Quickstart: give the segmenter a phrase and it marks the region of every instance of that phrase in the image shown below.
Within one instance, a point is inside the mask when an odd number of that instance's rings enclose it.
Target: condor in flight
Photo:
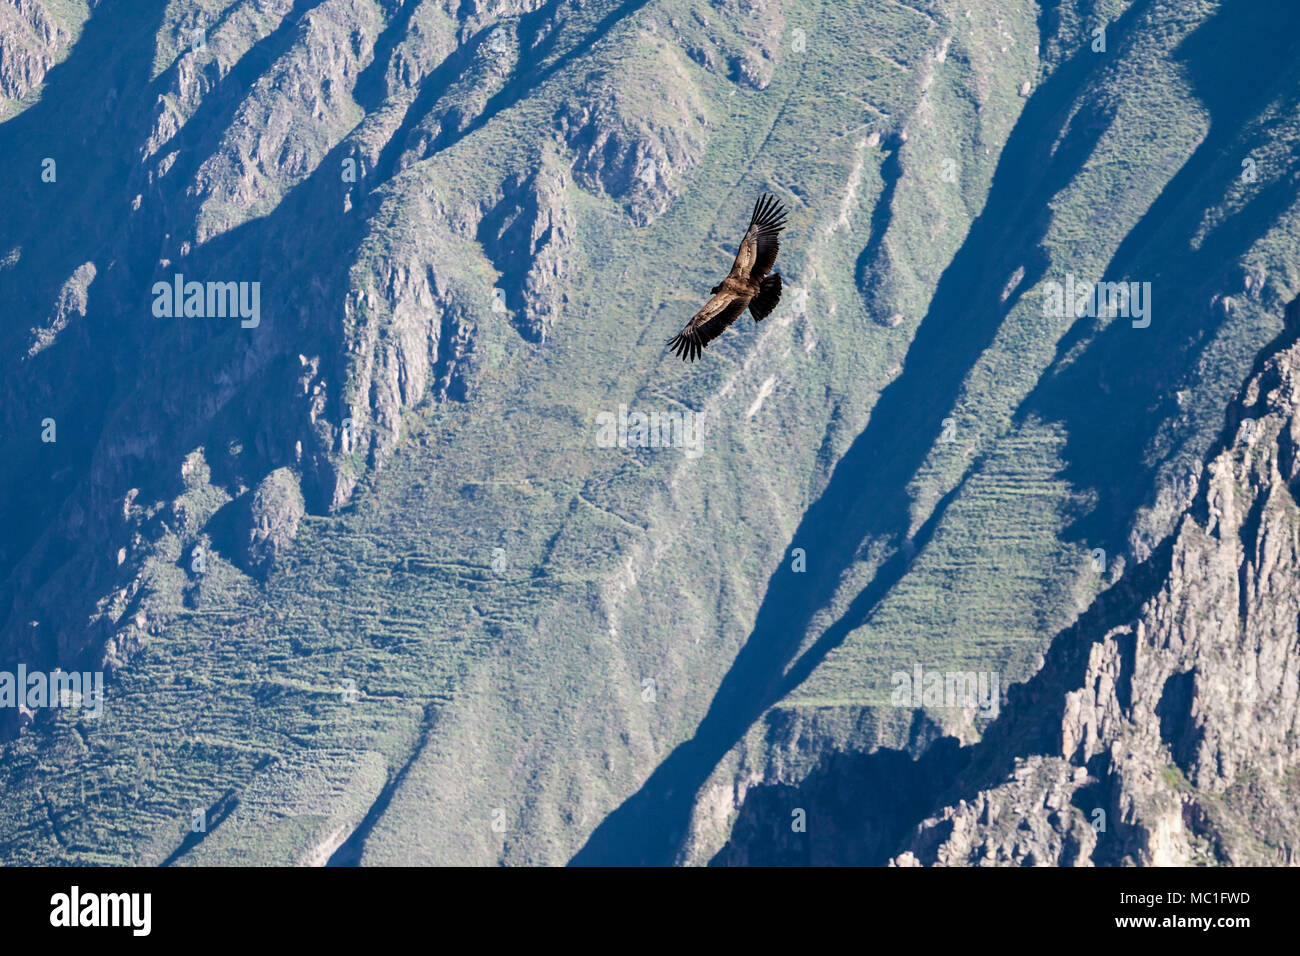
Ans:
[[[779,246],[778,236],[785,224],[785,211],[773,196],[765,194],[756,202],[749,225],[728,276],[711,290],[712,297],[677,336],[668,342],[668,347],[684,360],[694,361],[713,339],[717,337],[748,307],[756,323],[766,318],[779,302],[782,286],[780,274],[768,275],[774,265]]]

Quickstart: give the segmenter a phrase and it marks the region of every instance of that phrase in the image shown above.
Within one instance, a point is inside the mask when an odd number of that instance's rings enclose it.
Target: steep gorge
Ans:
[[[0,245],[5,401],[0,409],[0,665],[105,667],[111,689],[104,719],[7,711],[0,846],[13,862],[715,863],[1241,862],[1291,858],[1294,700],[1292,345],[1273,339],[1295,291],[1297,14],[1265,4],[947,0],[858,4],[681,0],[493,3],[251,0],[146,7],[106,0],[83,9],[21,0],[0,14],[0,150],[16,167]],[[721,340],[697,368],[663,359],[659,347],[728,261],[753,194],[770,188],[792,206],[782,311]],[[890,673],[916,665],[996,671],[1012,692],[1000,718],[887,705]],[[1146,329],[1109,315],[1058,323],[1042,316],[1042,285],[1069,275],[1151,281],[1160,307]],[[189,279],[261,282],[262,321],[151,316],[149,288],[179,272]],[[704,453],[601,446],[593,422],[623,406],[700,415]],[[1254,420],[1250,440],[1219,436],[1223,410],[1257,355],[1265,355],[1236,415]],[[1222,68],[1260,36],[1271,38],[1250,78]],[[209,808],[210,832],[187,831],[193,808]]]

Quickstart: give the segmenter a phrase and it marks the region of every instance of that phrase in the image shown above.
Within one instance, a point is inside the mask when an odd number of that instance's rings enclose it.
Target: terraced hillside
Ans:
[[[466,3],[428,0],[178,0],[160,5],[12,0],[0,9],[0,151],[8,165],[1,239],[0,668],[105,670],[103,716],[72,708],[2,709],[0,859],[10,863],[467,864],[853,862],[1245,862],[1290,859],[1298,834],[1281,806],[1296,762],[1244,733],[1222,743],[1244,770],[1214,775],[1178,713],[1225,661],[1207,653],[1156,718],[1136,711],[1146,770],[1169,773],[1159,812],[1131,811],[1136,799],[1091,752],[1052,764],[1086,799],[1016,847],[972,822],[952,838],[965,799],[1003,806],[1002,822],[1048,816],[1017,797],[1035,722],[1076,685],[1058,662],[1099,621],[1119,628],[1160,591],[1244,381],[1285,347],[1283,313],[1300,288],[1299,11],[1263,0],[912,0],[653,0]],[[728,264],[755,196],[767,189],[787,203],[782,306],[760,326],[744,319],[691,367],[662,350]],[[258,314],[159,316],[154,287],[184,281],[260,284]],[[915,671],[995,677],[995,706],[896,698],[896,675]],[[1140,295],[1095,315],[1045,309],[1053,290],[1099,281],[1135,283]],[[609,439],[601,423],[653,411],[690,423],[666,448]],[[1275,621],[1242,631],[1287,660],[1295,628]],[[1195,838],[1149,842],[1141,827],[1186,818]],[[1102,805],[1125,824],[1083,840],[1089,811]]]

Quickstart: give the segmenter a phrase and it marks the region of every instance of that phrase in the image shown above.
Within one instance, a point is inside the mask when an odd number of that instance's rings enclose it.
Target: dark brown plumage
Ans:
[[[785,224],[785,211],[773,195],[765,194],[756,202],[749,225],[727,277],[711,290],[712,298],[692,318],[678,335],[668,342],[668,348],[684,360],[692,361],[748,307],[756,323],[771,313],[780,300],[782,286],[780,274],[769,275],[779,251],[779,234]]]

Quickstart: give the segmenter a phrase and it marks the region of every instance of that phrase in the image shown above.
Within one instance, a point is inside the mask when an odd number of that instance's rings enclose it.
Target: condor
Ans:
[[[756,202],[749,225],[727,277],[711,290],[712,297],[676,337],[668,342],[668,348],[684,360],[692,361],[748,307],[756,323],[771,314],[781,298],[782,282],[779,274],[768,275],[775,263],[779,248],[779,235],[785,224],[785,210],[773,195],[765,194]]]

